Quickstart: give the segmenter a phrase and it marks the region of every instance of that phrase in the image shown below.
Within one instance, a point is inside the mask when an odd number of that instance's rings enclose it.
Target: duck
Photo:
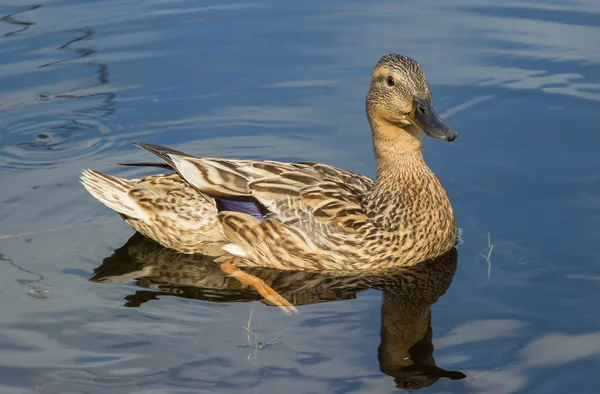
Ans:
[[[457,238],[456,218],[447,193],[440,180],[427,165],[422,154],[423,136],[452,142],[459,135],[435,112],[429,85],[422,67],[414,58],[399,54],[389,54],[381,57],[372,70],[370,87],[366,97],[366,115],[370,125],[377,172],[375,179],[323,163],[311,162],[287,162],[195,156],[164,146],[138,142],[132,144],[157,156],[162,162],[128,162],[119,164],[133,166],[148,166],[168,169],[169,173],[156,174],[137,179],[126,179],[87,169],[82,172],[81,183],[93,197],[117,213],[138,232],[163,246],[182,253],[214,256],[224,272],[257,289],[263,296],[288,307],[292,306],[257,278],[245,273],[240,267],[264,267],[285,270],[353,271],[362,270],[381,270],[402,266],[412,266],[439,256],[455,246]]]

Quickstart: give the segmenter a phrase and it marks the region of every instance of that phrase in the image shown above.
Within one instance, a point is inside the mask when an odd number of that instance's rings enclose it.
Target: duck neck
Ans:
[[[395,230],[398,226],[403,227],[415,225],[421,225],[422,216],[420,211],[427,207],[429,214],[440,218],[450,216],[451,212],[450,204],[445,191],[439,180],[426,164],[422,155],[422,148],[421,131],[415,127],[410,125],[403,128],[375,119],[370,119],[373,133],[373,141],[377,165],[377,178],[375,186],[368,196],[368,209],[380,225],[390,230]]]
[[[402,127],[374,117],[369,117],[370,124],[372,129],[374,151],[377,163],[377,185],[376,190],[392,183],[404,183],[415,175],[422,172],[421,169],[429,169],[424,161],[422,154],[422,141],[420,129],[412,125],[407,125]]]

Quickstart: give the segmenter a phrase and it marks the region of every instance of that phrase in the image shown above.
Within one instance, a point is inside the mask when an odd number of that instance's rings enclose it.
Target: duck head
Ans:
[[[433,107],[430,89],[424,73],[419,63],[410,57],[397,54],[389,54],[382,57],[377,63],[372,72],[371,86],[366,99],[367,113],[375,138],[380,137],[387,139],[401,138],[403,132],[414,138],[413,145],[421,147],[421,131],[433,138],[449,141],[455,140],[458,134],[438,116]],[[406,142],[411,142],[409,138],[404,138]]]

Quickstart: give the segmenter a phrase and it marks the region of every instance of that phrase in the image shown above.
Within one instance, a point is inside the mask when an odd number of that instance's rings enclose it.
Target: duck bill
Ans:
[[[419,99],[415,99],[413,106],[413,110],[411,114],[411,119],[418,127],[422,129],[425,134],[432,138],[445,140],[448,141],[454,141],[459,134],[443,121],[436,113],[430,101]]]

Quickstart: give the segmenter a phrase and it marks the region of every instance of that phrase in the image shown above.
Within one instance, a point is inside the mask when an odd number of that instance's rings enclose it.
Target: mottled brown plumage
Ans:
[[[446,253],[432,260],[410,267],[397,267],[385,270],[365,270],[349,272],[335,271],[285,271],[259,267],[246,268],[245,271],[261,279],[297,306],[353,299],[360,293],[368,289],[382,290],[383,296],[381,311],[381,341],[377,352],[381,371],[394,378],[396,385],[402,388],[415,389],[433,384],[440,378],[461,379],[466,376],[460,372],[445,370],[437,366],[433,354],[431,318],[431,307],[446,291],[450,285],[457,266],[457,250],[453,248]],[[134,280],[137,285],[153,290],[139,289],[126,297],[128,307],[135,307],[163,296],[175,296],[213,302],[247,302],[261,299],[260,295],[223,273],[213,259],[205,256],[184,254],[164,248],[136,233],[128,242],[103,261],[90,280],[97,282],[111,283]]]
[[[156,155],[177,173],[126,180],[88,170],[82,174],[83,184],[93,196],[122,215],[127,222],[138,231],[161,244],[184,253],[200,253],[216,256],[218,262],[240,266],[258,266],[295,270],[346,270],[383,269],[400,266],[411,266],[444,253],[456,243],[456,227],[454,214],[443,185],[423,161],[421,131],[432,137],[452,141],[457,134],[440,120],[433,110],[429,88],[422,69],[416,61],[402,55],[386,55],[375,65],[366,104],[377,162],[377,177],[375,181],[361,175],[320,163],[298,163],[198,157],[160,146],[137,143]],[[259,219],[246,213],[220,209],[213,198],[221,197],[256,202],[265,215]]]

